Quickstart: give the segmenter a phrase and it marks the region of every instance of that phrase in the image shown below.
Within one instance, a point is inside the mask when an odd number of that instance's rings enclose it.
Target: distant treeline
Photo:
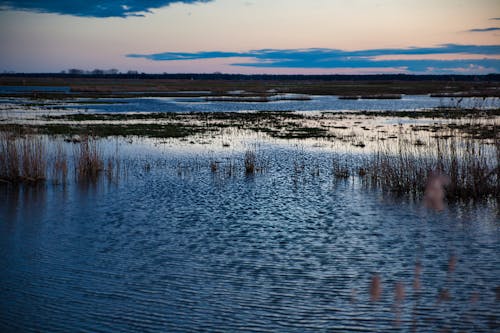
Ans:
[[[183,80],[206,80],[253,81],[467,81],[496,82],[500,81],[500,74],[476,75],[418,75],[396,74],[364,75],[287,75],[253,74],[249,75],[243,74],[224,74],[220,73],[204,74],[149,74],[132,72],[124,73],[100,73],[98,74],[92,72],[88,73],[1,73],[0,77],[55,78],[97,78],[120,79],[160,79]]]

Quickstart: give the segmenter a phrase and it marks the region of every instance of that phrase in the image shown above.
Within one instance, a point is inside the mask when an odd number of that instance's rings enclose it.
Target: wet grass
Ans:
[[[452,108],[437,108],[435,109],[416,111],[358,111],[352,114],[354,114],[371,117],[406,118],[432,118],[455,119],[481,117],[489,117],[500,116],[500,109],[486,109],[482,110],[474,109]],[[326,115],[345,115],[345,112],[322,112]]]
[[[0,131],[7,131],[14,130],[21,133],[32,132],[39,134],[62,136],[73,136],[75,135],[84,136],[88,135],[98,137],[125,136],[139,136],[161,138],[180,138],[189,136],[198,133],[203,133],[207,131],[207,128],[185,125],[163,124],[73,124],[44,124],[42,125],[17,124],[13,125],[0,125]]]
[[[377,137],[377,141],[393,138],[395,133],[391,133],[384,129],[378,129],[371,124],[379,117],[383,123],[386,119],[412,118],[454,120],[421,124],[408,125],[412,131],[436,133],[451,129],[477,139],[495,139],[499,136],[498,123],[500,109],[482,110],[437,109],[426,111],[362,111],[354,113],[336,112],[324,112],[318,115],[284,111],[274,112],[225,112],[163,113],[105,114],[80,113],[61,115],[46,115],[41,118],[46,122],[39,124],[0,124],[0,130],[8,130],[13,126],[19,131],[36,132],[41,134],[56,135],[91,135],[99,137],[120,136],[140,136],[160,138],[180,138],[220,131],[226,127],[263,133],[275,138],[286,139],[305,139],[322,138],[328,140],[343,138],[348,139],[356,134],[346,133],[350,130],[361,129],[370,133],[387,133],[386,138]],[[351,143],[358,147],[364,147],[365,143],[362,137]]]

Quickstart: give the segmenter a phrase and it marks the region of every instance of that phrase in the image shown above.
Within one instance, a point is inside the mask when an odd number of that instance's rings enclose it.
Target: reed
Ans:
[[[480,141],[466,138],[458,138],[454,135],[449,135],[446,139],[436,138],[434,142],[430,141],[423,145],[416,145],[410,140],[399,139],[396,151],[386,146],[381,146],[371,158],[367,159],[362,167],[365,183],[398,194],[422,195],[439,181],[444,191],[443,196],[450,201],[463,200],[476,200],[500,196],[499,175],[500,147],[500,140],[495,140],[494,144],[489,146]]]
[[[19,151],[17,141],[16,139],[7,133],[2,132],[0,135],[0,177],[3,181],[8,182],[17,181],[20,177],[20,170]]]
[[[67,178],[68,166],[67,159],[67,155],[62,144],[59,141],[56,145],[55,155],[53,169],[53,180],[55,184],[61,183],[65,185]]]
[[[100,173],[104,168],[104,162],[102,156],[102,152],[98,145],[96,139],[85,135],[80,143],[76,147],[74,152],[75,162],[75,169],[78,180],[89,180],[94,181],[98,178]]]
[[[42,142],[41,138],[33,136],[26,136],[22,141],[22,155],[21,153],[22,159],[22,179],[26,181],[35,182],[46,179],[47,159],[46,148]]]
[[[345,156],[341,156],[338,154],[334,154],[333,158],[332,165],[333,176],[338,179],[346,179],[350,177],[352,173],[351,167],[354,165],[354,161],[349,161],[349,159]]]
[[[25,182],[35,183],[46,179],[47,159],[45,146],[40,138],[32,135],[28,135],[21,137],[11,133],[2,133],[0,136],[0,179],[6,182],[14,183]]]
[[[253,174],[257,171],[256,165],[257,159],[255,151],[251,150],[247,150],[245,153],[244,159],[244,163],[245,169],[246,174]]]

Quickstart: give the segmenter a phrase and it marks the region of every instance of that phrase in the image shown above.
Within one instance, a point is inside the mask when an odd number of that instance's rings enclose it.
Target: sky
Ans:
[[[102,0],[48,0],[0,0],[0,72],[58,72],[72,68],[87,70],[115,68],[123,72],[130,70],[148,73],[187,73],[300,74],[368,74],[391,73],[420,74],[477,74],[500,73],[500,0],[186,0]]]

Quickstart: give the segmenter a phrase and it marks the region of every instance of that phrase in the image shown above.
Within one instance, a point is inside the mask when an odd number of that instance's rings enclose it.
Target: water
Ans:
[[[484,109],[500,108],[500,98],[493,97],[487,98],[436,98],[425,95],[406,95],[399,99],[377,100],[346,100],[340,99],[336,96],[310,96],[312,100],[273,100],[269,102],[234,102],[208,101],[203,97],[142,97],[121,98],[75,99],[76,103],[72,103],[67,100],[33,100],[22,98],[5,97],[0,99],[0,109],[16,109],[22,119],[22,114],[37,113],[56,110],[60,111],[68,110],[104,113],[127,112],[227,112],[250,111],[376,111],[405,111],[426,110],[441,107],[456,107]],[[46,88],[62,89],[65,87],[41,87]],[[1,89],[12,87],[0,87]]]
[[[70,87],[66,86],[6,86],[0,85],[0,93],[15,93],[38,92],[54,92],[69,93],[71,89]]]
[[[387,111],[432,109],[438,107],[452,107],[457,106],[458,99],[450,98],[435,98],[423,95],[414,96],[406,95],[402,99],[382,100],[343,100],[335,96],[311,96],[312,100],[300,101],[287,100],[264,102],[228,102],[206,101],[204,97],[196,98],[189,97],[173,98],[136,98],[102,99],[111,104],[83,104],[71,106],[72,108],[85,109],[92,112],[217,112],[252,111],[341,111],[350,110]],[[500,98],[463,98],[459,105],[466,108],[500,108]]]
[[[362,188],[358,181],[335,181],[331,174],[331,155],[326,151],[275,144],[259,146],[258,155],[266,167],[264,172],[250,176],[241,171],[243,151],[235,150],[194,152],[177,145],[146,141],[120,146],[123,156],[129,159],[127,176],[111,183],[105,179],[93,185],[70,182],[64,187],[48,183],[40,188],[0,188],[0,331],[103,332],[281,331],[285,332],[346,331],[435,331],[443,329],[486,331],[498,328],[500,308],[495,289],[500,285],[500,227],[497,210],[486,204],[475,207],[452,206],[442,212],[426,211],[418,201],[395,198]],[[230,178],[223,170],[214,174],[208,166],[212,159],[223,161],[233,160],[238,167]],[[382,298],[372,303],[368,290],[371,277],[378,272],[382,280]],[[398,280],[404,284],[406,297],[399,305],[394,300],[394,285]],[[412,289],[416,261],[422,265],[419,291]],[[438,295],[447,289],[451,299],[439,302]],[[455,269],[449,269],[449,258],[456,258]],[[294,171],[297,163],[307,165],[303,171]]]

